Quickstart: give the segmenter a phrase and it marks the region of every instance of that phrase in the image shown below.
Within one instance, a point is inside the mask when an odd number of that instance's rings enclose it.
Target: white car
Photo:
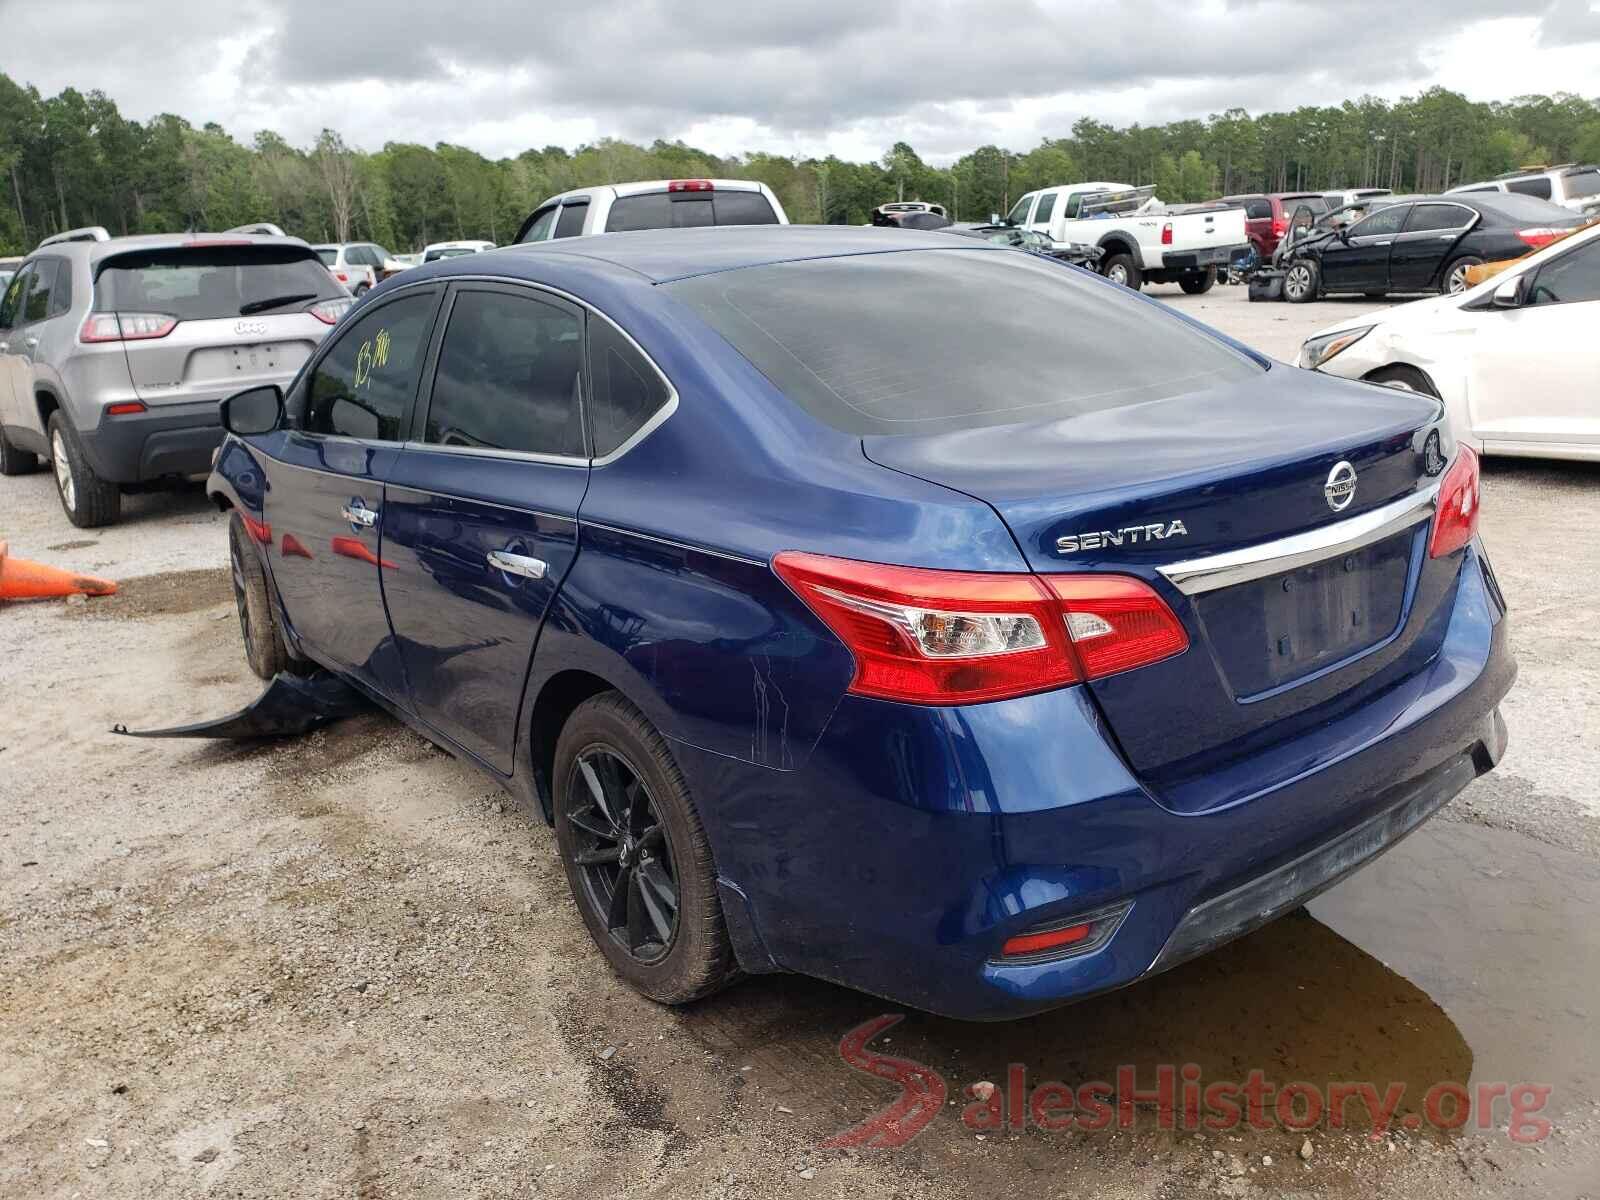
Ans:
[[[436,261],[440,259],[458,257],[488,251],[496,248],[496,243],[482,240],[458,240],[430,244],[425,247],[421,255],[420,262],[425,263]]]
[[[1442,398],[1447,405],[1456,437],[1486,454],[1600,461],[1600,271],[1600,224],[1551,245],[1470,290],[1349,319],[1322,331],[1303,343],[1297,365],[1348,378],[1406,387]]]
[[[1348,206],[1377,197],[1387,197],[1393,194],[1392,189],[1369,187],[1342,190],[1326,191],[1322,194],[1334,208]]]
[[[1541,170],[1509,173],[1487,181],[1461,185],[1450,189],[1446,194],[1494,191],[1528,195],[1546,200],[1587,216],[1600,215],[1600,166],[1568,164]]]
[[[385,248],[373,243],[313,244],[313,249],[336,280],[358,297],[390,275],[404,269]]]
[[[526,219],[515,240],[517,244],[614,232],[649,229],[762,224],[790,224],[787,215],[775,194],[764,183],[719,179],[684,179],[625,183],[572,190],[546,200]]]

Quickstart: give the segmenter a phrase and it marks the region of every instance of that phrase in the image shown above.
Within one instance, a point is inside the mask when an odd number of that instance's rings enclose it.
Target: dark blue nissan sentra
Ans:
[[[227,439],[209,487],[229,518],[246,651],[259,674],[323,667],[488,774],[551,822],[581,916],[612,967],[647,996],[683,1003],[748,972],[799,971],[958,1018],[1010,1018],[1137,981],[1289,911],[1403,837],[1502,756],[1506,733],[1496,707],[1513,680],[1501,593],[1477,536],[1479,468],[1432,398],[1288,369],[1098,277],[1016,250],[901,230],[756,227],[629,233],[522,246],[408,271],[375,290],[330,336],[285,395],[259,388],[226,402]]]

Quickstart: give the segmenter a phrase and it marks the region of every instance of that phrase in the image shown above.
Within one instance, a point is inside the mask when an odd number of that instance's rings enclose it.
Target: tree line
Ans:
[[[0,253],[25,253],[43,237],[71,226],[104,225],[114,234],[219,229],[265,219],[311,241],[373,240],[399,253],[439,240],[476,237],[505,243],[541,199],[572,188],[622,180],[716,176],[758,179],[773,188],[796,223],[864,223],[875,205],[898,198],[944,203],[957,219],[985,219],[1036,186],[1095,179],[1154,185],[1163,200],[1186,203],[1241,192],[1377,186],[1428,193],[1533,163],[1600,160],[1600,101],[1562,93],[1483,103],[1438,87],[1392,103],[1368,95],[1339,105],[1251,115],[1242,109],[1161,125],[1116,127],[1087,117],[1025,153],[984,145],[939,168],[901,141],[876,162],[790,157],[757,151],[725,158],[663,139],[646,146],[609,138],[571,150],[552,144],[495,161],[461,145],[388,142],[380,150],[355,149],[329,128],[310,146],[296,146],[269,130],[242,144],[215,122],[198,127],[171,113],[142,122],[126,119],[105,93],[68,88],[51,98],[0,73],[0,222]]]

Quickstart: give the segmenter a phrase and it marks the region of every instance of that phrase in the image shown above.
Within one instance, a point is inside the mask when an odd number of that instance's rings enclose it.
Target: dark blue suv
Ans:
[[[1431,397],[1295,371],[1079,269],[1000,246],[898,230],[785,227],[655,231],[511,248],[413,270],[380,286],[339,324],[284,396],[269,387],[232,397],[211,492],[231,509],[232,551],[248,654],[262,676],[320,665],[494,778],[552,823],[581,916],[613,967],[649,997],[682,1003],[745,973],[795,970],[961,1018],[1013,1017],[1127,983],[1197,954],[1299,904],[1401,838],[1500,758],[1506,736],[1496,707],[1512,682],[1501,595],[1477,537],[1478,466]]]

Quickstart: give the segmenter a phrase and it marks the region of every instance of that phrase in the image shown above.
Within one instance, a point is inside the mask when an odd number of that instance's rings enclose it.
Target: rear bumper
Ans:
[[[1506,741],[1497,706],[1515,678],[1499,604],[1491,595],[1474,547],[1464,554],[1452,616],[1439,654],[1408,686],[1405,708],[1374,713],[1364,739],[1332,760],[1232,803],[1188,814],[1161,807],[1113,749],[1094,703],[1078,688],[960,709],[919,709],[847,696],[803,768],[783,773],[676,744],[675,751],[701,805],[725,886],[724,903],[744,964],[751,969],[787,969],[828,979],[930,1011],[965,1019],[1011,1019],[1121,986],[1206,951],[1302,903],[1394,844],[1498,760]],[[1048,961],[1002,960],[1004,939],[1130,900],[1133,904],[1112,938],[1090,953]]]
[[[173,475],[202,475],[210,472],[212,452],[221,444],[224,435],[216,400],[159,406],[142,413],[102,417],[97,427],[78,431],[90,464],[101,478],[118,483],[136,483]]]
[[[1191,251],[1164,254],[1160,270],[1200,270],[1212,266],[1225,265],[1231,261],[1236,252],[1243,252],[1249,249],[1249,242],[1242,242],[1237,244],[1201,248]]]

